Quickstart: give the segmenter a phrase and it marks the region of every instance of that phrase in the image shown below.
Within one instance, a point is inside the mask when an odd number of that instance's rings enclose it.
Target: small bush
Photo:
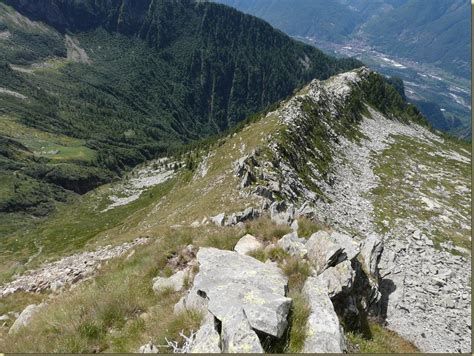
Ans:
[[[268,251],[268,258],[276,262],[281,262],[285,259],[290,257],[290,255],[280,247],[275,247],[277,248],[273,248]]]
[[[89,340],[96,340],[100,338],[104,332],[104,331],[103,327],[92,321],[85,321],[79,325],[78,330],[79,335]]]

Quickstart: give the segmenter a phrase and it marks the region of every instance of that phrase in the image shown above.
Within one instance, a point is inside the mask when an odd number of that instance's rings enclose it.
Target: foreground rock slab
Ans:
[[[306,340],[303,348],[303,352],[308,353],[343,353],[346,349],[345,341],[343,331],[338,318],[328,294],[327,288],[316,278],[310,276],[304,284],[303,291],[307,298],[311,308],[311,313],[307,321]]]
[[[206,309],[222,324],[221,341],[223,352],[260,352],[261,346],[257,340],[255,330],[278,338],[282,336],[288,325],[287,319],[292,300],[286,297],[288,281],[277,266],[271,263],[263,263],[251,257],[234,252],[220,250],[213,248],[201,248],[197,255],[197,260],[199,264],[199,272],[195,277],[193,287],[185,297],[176,305],[175,310],[197,308]],[[212,352],[208,350],[199,349],[204,352]],[[209,329],[207,324],[202,327]],[[205,332],[201,329],[198,333]]]

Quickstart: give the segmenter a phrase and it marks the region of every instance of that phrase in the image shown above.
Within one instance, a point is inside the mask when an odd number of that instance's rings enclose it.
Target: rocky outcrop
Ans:
[[[312,235],[306,244],[308,259],[315,268],[318,274],[322,273],[326,268],[332,267],[347,259],[347,254],[342,245],[337,244],[334,238],[325,231],[321,231]]]
[[[225,213],[221,213],[217,215],[210,218],[210,221],[214,223],[215,225],[220,226],[224,226],[225,217]]]
[[[221,324],[220,338],[223,352],[260,352],[262,349],[256,333],[262,333],[278,338],[282,336],[288,324],[287,318],[291,303],[291,299],[286,297],[288,280],[274,263],[263,263],[251,257],[234,252],[220,250],[213,248],[201,248],[197,255],[197,260],[199,264],[199,272],[195,277],[193,287],[178,303],[174,310],[191,309],[196,308],[207,311]],[[206,322],[198,333],[212,334],[210,327],[210,322]],[[204,346],[200,346],[200,351],[212,352],[202,349]],[[200,345],[208,344],[200,342]]]
[[[363,267],[369,274],[378,278],[379,276],[378,266],[383,250],[383,241],[381,237],[376,234],[371,234],[361,245],[361,258]]]
[[[299,238],[297,232],[293,232],[283,236],[277,243],[277,246],[281,248],[288,253],[293,256],[297,257],[302,258],[306,257],[307,253],[307,249],[305,245],[306,240]]]
[[[217,215],[210,218],[211,222],[218,226],[234,226],[259,217],[261,214],[261,210],[251,207],[249,207],[242,211],[233,213],[228,215],[221,213]]]
[[[275,202],[271,205],[269,210],[271,219],[274,222],[279,225],[291,225],[295,217],[295,210],[292,204],[288,204],[287,202],[283,201],[278,201],[280,202]]]
[[[349,294],[353,286],[355,277],[355,273],[351,265],[350,261],[347,260],[325,270],[318,276],[319,284],[325,287],[330,298],[333,298],[342,294]]]

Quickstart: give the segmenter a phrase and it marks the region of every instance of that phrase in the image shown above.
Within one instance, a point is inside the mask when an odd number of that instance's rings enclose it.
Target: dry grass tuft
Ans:
[[[285,225],[278,225],[273,222],[269,217],[261,217],[261,218],[251,221],[246,224],[246,233],[247,233],[259,238],[264,241],[275,241],[279,239],[288,233],[292,231],[290,227]]]

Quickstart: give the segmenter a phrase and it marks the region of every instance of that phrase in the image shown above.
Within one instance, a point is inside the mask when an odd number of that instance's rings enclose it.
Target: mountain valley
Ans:
[[[407,88],[407,95],[412,102],[417,105],[435,128],[449,132],[459,137],[470,139],[471,133],[471,113],[470,28],[469,3],[463,0],[455,1],[436,0],[427,2],[422,0],[402,0],[398,1],[384,0],[369,1],[365,0],[335,0],[331,1],[297,0],[291,2],[284,0],[219,0],[219,2],[264,19],[291,36],[317,47],[332,55],[357,58],[375,70],[388,76],[397,76],[404,80]]]

